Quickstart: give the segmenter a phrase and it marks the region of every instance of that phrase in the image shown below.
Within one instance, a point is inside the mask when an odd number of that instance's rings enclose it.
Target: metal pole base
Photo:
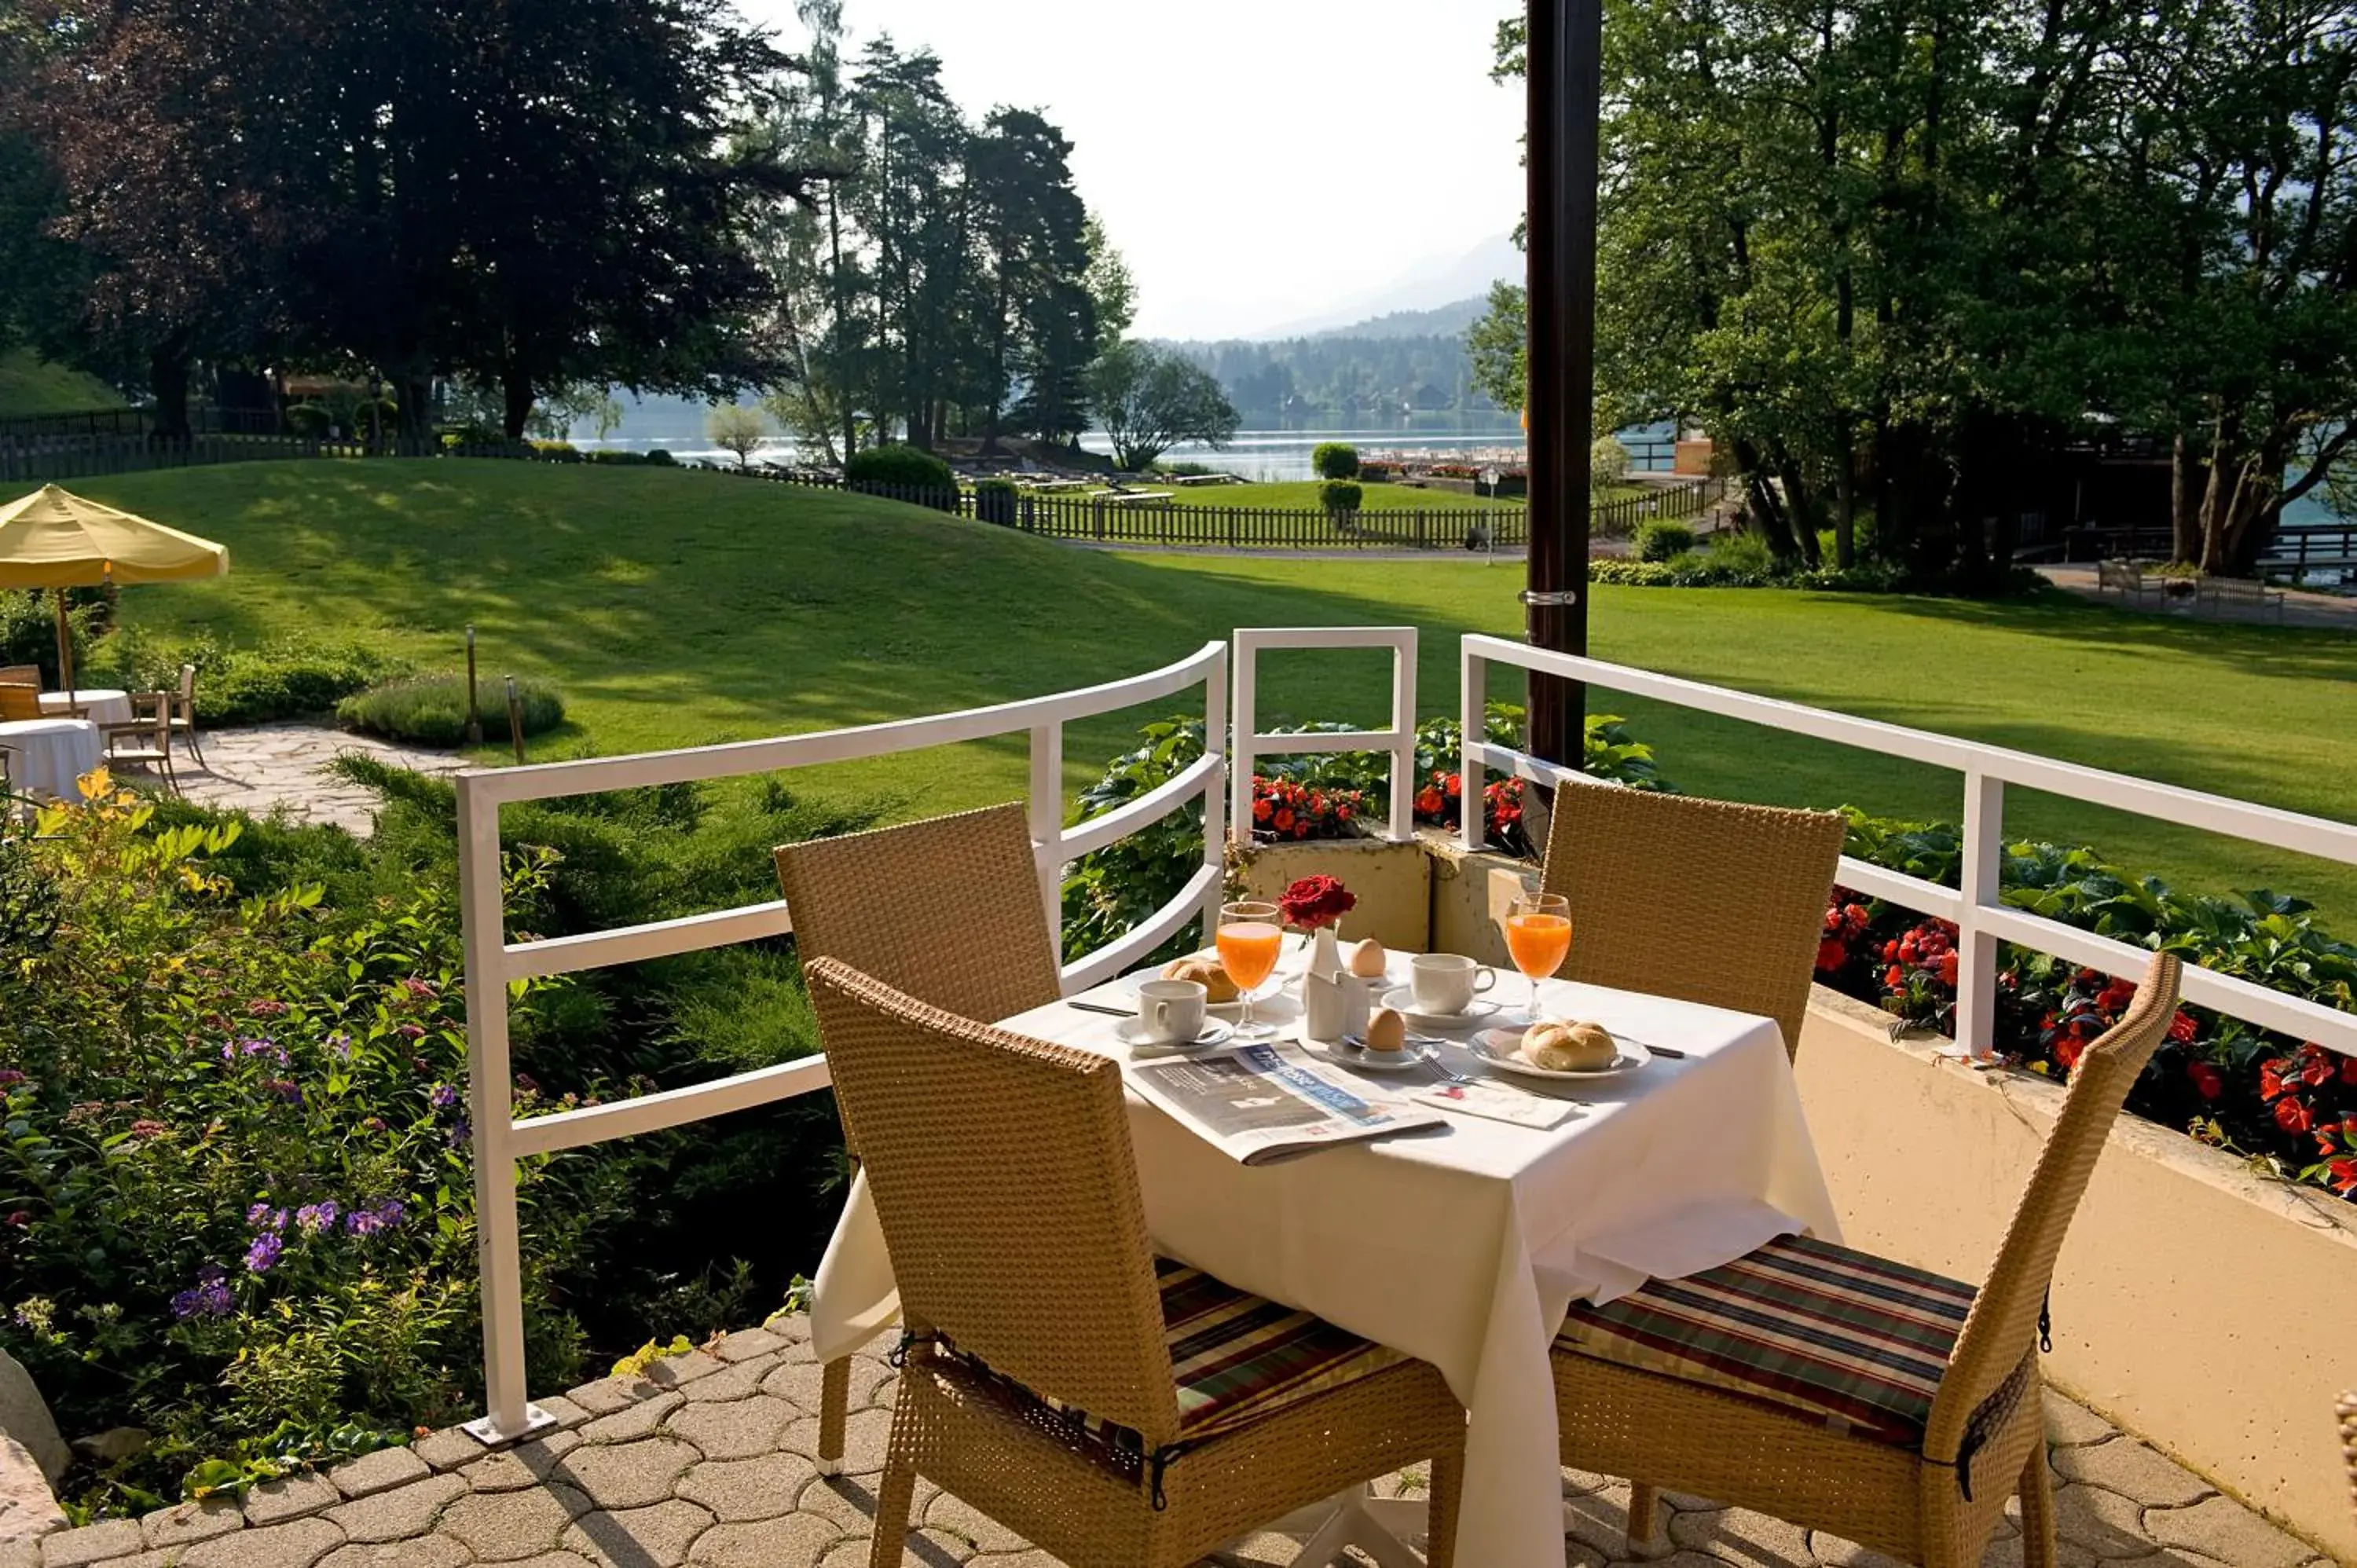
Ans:
[[[487,1447],[498,1447],[525,1441],[558,1424],[558,1418],[536,1405],[526,1404],[524,1423],[520,1430],[504,1434],[498,1426],[494,1416],[489,1415],[463,1424],[461,1429]]]
[[[1270,1527],[1279,1532],[1297,1534],[1315,1529],[1288,1568],[1329,1568],[1346,1548],[1356,1547],[1384,1568],[1423,1568],[1426,1560],[1406,1544],[1406,1539],[1427,1535],[1429,1505],[1426,1498],[1378,1498],[1364,1487],[1296,1513]],[[1631,1556],[1642,1560],[1668,1555],[1658,1544],[1647,1543],[1631,1551]],[[1569,1501],[1564,1505],[1565,1534],[1569,1536],[1580,1517]]]
[[[844,1461],[841,1456],[832,1458],[821,1457],[813,1461],[817,1475],[822,1477],[836,1477],[844,1474]]]

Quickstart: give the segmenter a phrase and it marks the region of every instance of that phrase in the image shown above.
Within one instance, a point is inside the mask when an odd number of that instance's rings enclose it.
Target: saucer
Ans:
[[[1436,1012],[1420,1008],[1415,1004],[1412,986],[1402,985],[1387,991],[1378,999],[1377,1005],[1393,1009],[1417,1022],[1445,1027],[1473,1024],[1495,1015],[1500,1009],[1500,1004],[1485,995],[1477,995],[1463,1011],[1456,1013]]]
[[[1203,1029],[1191,1040],[1177,1041],[1150,1036],[1146,1034],[1144,1020],[1135,1016],[1117,1020],[1114,1025],[1114,1033],[1122,1043],[1135,1049],[1188,1050],[1210,1048],[1226,1043],[1234,1034],[1234,1026],[1219,1019],[1207,1020]]]
[[[1582,1080],[1618,1076],[1638,1070],[1653,1059],[1651,1053],[1642,1044],[1615,1036],[1616,1058],[1602,1068],[1581,1070],[1549,1069],[1534,1066],[1519,1056],[1523,1030],[1501,1027],[1484,1030],[1475,1036],[1469,1047],[1473,1055],[1487,1066],[1524,1077],[1555,1080]]]
[[[1435,1049],[1429,1042],[1412,1039],[1405,1050],[1380,1054],[1344,1042],[1324,1043],[1303,1039],[1298,1043],[1306,1055],[1348,1069],[1382,1072],[1399,1071],[1424,1065],[1435,1058]]]

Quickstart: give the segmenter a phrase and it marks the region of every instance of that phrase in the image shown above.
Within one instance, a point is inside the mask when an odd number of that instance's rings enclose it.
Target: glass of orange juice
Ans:
[[[1277,1033],[1273,1026],[1254,1020],[1253,1010],[1254,992],[1267,981],[1276,966],[1283,938],[1280,911],[1274,903],[1239,902],[1222,906],[1214,940],[1223,967],[1239,990],[1243,1014],[1235,1037],[1247,1040],[1266,1039]]]
[[[1504,924],[1509,950],[1517,969],[1530,980],[1529,1023],[1540,1021],[1539,981],[1556,972],[1567,957],[1573,932],[1567,897],[1556,894],[1525,893],[1514,898]]]

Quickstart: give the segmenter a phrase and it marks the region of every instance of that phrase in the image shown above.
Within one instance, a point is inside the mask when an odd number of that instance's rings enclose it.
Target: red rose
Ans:
[[[2224,1087],[2223,1076],[2215,1066],[2207,1062],[2196,1062],[2188,1065],[2188,1075],[2204,1101],[2215,1101],[2222,1094]]]
[[[1846,961],[1848,955],[1846,945],[1837,939],[1828,938],[1821,941],[1816,959],[1816,969],[1821,972],[1837,971]]]
[[[2276,1122],[2283,1131],[2296,1135],[2309,1132],[2314,1118],[2307,1104],[2295,1096],[2286,1095],[2275,1103],[2274,1115]]]
[[[1279,910],[1286,921],[1301,929],[1312,930],[1331,925],[1355,907],[1356,897],[1337,878],[1321,875],[1302,878],[1290,885],[1278,898]],[[1307,836],[1308,824],[1303,823],[1296,837]]]

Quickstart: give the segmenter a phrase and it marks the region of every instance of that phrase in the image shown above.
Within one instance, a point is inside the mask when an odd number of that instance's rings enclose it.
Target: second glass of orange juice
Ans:
[[[1530,981],[1529,1023],[1540,1021],[1539,981],[1556,972],[1567,957],[1573,932],[1567,898],[1561,895],[1533,893],[1515,897],[1504,924],[1509,950],[1518,970]]]
[[[1249,1040],[1266,1039],[1277,1033],[1273,1026],[1255,1021],[1253,1011],[1253,993],[1273,974],[1280,953],[1283,936],[1280,910],[1273,903],[1240,902],[1222,906],[1214,940],[1223,967],[1239,990],[1243,1013],[1235,1038]]]

